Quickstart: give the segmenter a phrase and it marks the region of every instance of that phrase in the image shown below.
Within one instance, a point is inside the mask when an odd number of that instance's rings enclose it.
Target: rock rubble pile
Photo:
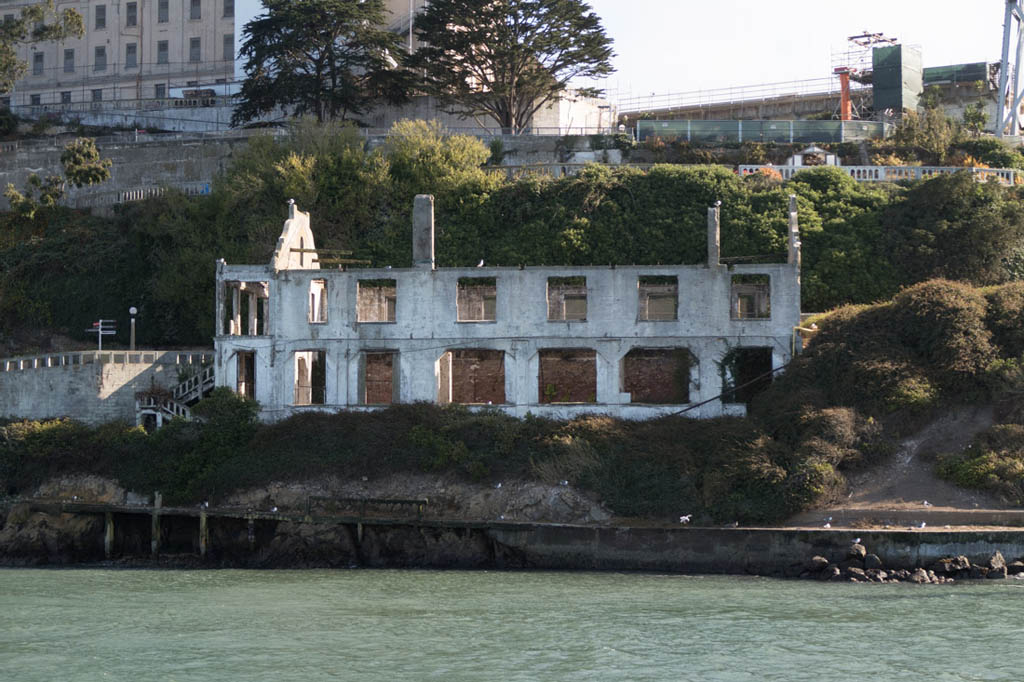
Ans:
[[[1005,579],[1009,577],[1024,579],[1024,558],[1008,563],[999,551],[994,552],[988,560],[981,564],[973,563],[965,556],[948,557],[940,559],[929,567],[918,567],[912,570],[886,568],[880,557],[867,551],[863,544],[850,545],[845,559],[837,564],[818,554],[799,567],[799,577],[813,579],[834,581],[887,583],[910,582],[919,584],[946,583],[967,579]]]

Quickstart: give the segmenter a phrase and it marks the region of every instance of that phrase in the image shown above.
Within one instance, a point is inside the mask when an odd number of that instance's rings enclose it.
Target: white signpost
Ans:
[[[106,335],[112,335],[116,334],[116,320],[107,320],[101,319],[97,322],[94,322],[91,329],[87,329],[85,333],[96,333],[98,337],[98,351],[102,351],[102,337]]]

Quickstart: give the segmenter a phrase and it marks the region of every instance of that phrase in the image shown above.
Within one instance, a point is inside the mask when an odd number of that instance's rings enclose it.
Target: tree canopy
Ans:
[[[42,41],[61,41],[71,37],[81,37],[85,31],[82,16],[74,9],[55,10],[53,0],[45,0],[36,4],[20,8],[20,13],[0,22],[0,93],[8,93],[25,72],[27,64],[16,55],[20,44]]]
[[[612,41],[605,33],[598,16],[582,0],[497,0],[490,2],[475,0],[432,0],[415,21],[415,33],[425,44],[410,57],[409,64],[424,74],[426,90],[453,112],[476,117],[490,117],[502,128],[518,133],[528,126],[533,115],[568,87],[570,81],[579,78],[595,78],[611,74]],[[584,87],[579,93],[584,96],[597,96],[600,91]]]
[[[232,121],[235,125],[249,121],[278,108],[295,115],[312,114],[320,121],[349,118],[360,115],[372,101],[400,102],[407,98],[406,79],[393,56],[400,43],[400,37],[381,28],[386,22],[387,14],[382,0],[264,0],[265,12],[245,25],[240,56],[244,58],[246,75]]]

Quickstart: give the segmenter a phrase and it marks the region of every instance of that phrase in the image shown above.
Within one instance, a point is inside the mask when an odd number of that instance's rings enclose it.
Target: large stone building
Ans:
[[[8,106],[30,115],[80,108],[84,102],[92,109],[115,108],[117,102],[132,101],[133,108],[141,100],[152,100],[154,108],[171,95],[172,89],[179,95],[190,90],[209,95],[223,89],[234,76],[235,40],[235,0],[56,0],[56,10],[76,9],[84,19],[85,33],[81,38],[64,41],[22,45],[18,56],[28,64],[27,73],[4,98]],[[25,6],[36,4],[36,0],[0,0],[0,16],[13,17]]]
[[[800,321],[799,254],[795,199],[791,201],[788,262],[772,264],[720,262],[718,207],[709,209],[708,261],[702,265],[531,267],[437,268],[434,261],[433,197],[419,195],[413,212],[413,268],[327,268],[330,258],[316,248],[308,214],[292,206],[269,265],[218,265],[214,381],[260,401],[264,419],[279,419],[304,410],[369,409],[397,402],[425,401],[485,406],[511,414],[567,417],[582,413],[605,413],[628,418],[645,418],[685,411],[691,416],[742,414],[751,390],[788,362],[795,350],[794,332]]]

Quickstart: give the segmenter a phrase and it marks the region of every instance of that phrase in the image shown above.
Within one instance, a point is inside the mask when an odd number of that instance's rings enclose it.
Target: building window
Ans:
[[[237,354],[237,370],[236,391],[238,395],[251,400],[255,399],[255,351],[239,351]]]
[[[224,0],[223,13],[223,17],[228,18],[234,16],[234,0]]]
[[[294,405],[320,405],[325,404],[326,390],[326,355],[324,351],[309,350],[296,352],[294,362],[295,372]]]
[[[96,46],[94,53],[94,71],[105,71],[107,66],[107,61],[106,46]]]
[[[61,91],[61,104],[70,104],[72,101],[72,91]]]
[[[199,62],[201,58],[200,45],[200,37],[194,37],[189,39],[189,62]]]
[[[40,76],[44,74],[44,53],[40,52],[35,52],[33,55],[33,64],[32,71],[33,75]]]
[[[201,0],[191,0],[190,5],[190,20],[201,20]]]
[[[394,370],[397,366],[397,353],[393,351],[379,351],[375,352],[364,352],[363,357],[363,404],[370,405],[385,405],[397,402],[398,387],[396,381],[400,374]]]
[[[766,389],[772,383],[773,369],[772,347],[734,347],[722,357],[721,363],[723,379],[722,403],[744,403],[749,404],[756,395]]]
[[[158,23],[167,23],[169,20],[169,0],[158,0]]]
[[[154,97],[158,99],[162,99],[166,97],[166,84],[160,84],[154,85]]]
[[[638,280],[638,291],[639,295],[638,304],[638,319],[642,321],[664,321],[677,319],[678,297],[678,279],[674,276],[641,276]]]
[[[4,22],[6,23],[10,23],[14,21],[14,15],[12,14],[5,14],[4,17]]]
[[[234,60],[234,34],[223,34],[223,60],[229,62]]]
[[[690,401],[689,392],[691,382],[691,371],[696,365],[696,361],[687,348],[634,348],[627,353],[621,363],[622,391],[630,394],[632,403],[661,404],[683,404]]]
[[[137,68],[137,43],[126,43],[125,64],[125,68]]]
[[[97,5],[95,8],[95,24],[94,26],[95,30],[101,30],[106,28],[106,5]]]
[[[157,41],[157,64],[168,64],[169,60],[169,53],[168,40]]]
[[[4,107],[9,109],[11,102],[11,101],[10,97],[0,97],[0,106]]]
[[[91,89],[91,100],[94,102],[98,102],[102,101],[102,89]]]
[[[539,351],[538,403],[596,403],[597,380],[596,363],[596,351],[589,349],[543,349]]]
[[[553,277],[548,279],[548,321],[587,321],[587,293],[585,277]]]
[[[64,58],[63,71],[66,73],[75,73],[75,49],[64,49]]]
[[[459,278],[457,289],[457,321],[462,322],[491,322],[496,321],[496,278]]]
[[[37,106],[41,105],[41,94],[34,94],[30,96],[30,104],[33,106]]]
[[[506,403],[505,384],[504,352],[499,350],[485,349],[459,349],[446,352],[440,357],[438,371],[439,382],[438,403],[443,404],[471,404],[494,405]]]
[[[137,2],[128,2],[126,5],[126,27],[135,27],[137,24]]]
[[[357,286],[357,321],[361,323],[394,323],[396,319],[397,293],[397,284],[395,279],[382,279],[378,280],[359,280]]]
[[[309,294],[309,323],[326,323],[328,320],[327,305],[327,287],[326,280],[320,279],[311,280]]]
[[[745,319],[770,319],[770,277],[766,275],[733,275],[731,282],[731,302],[730,307],[732,319],[738,320]]]

